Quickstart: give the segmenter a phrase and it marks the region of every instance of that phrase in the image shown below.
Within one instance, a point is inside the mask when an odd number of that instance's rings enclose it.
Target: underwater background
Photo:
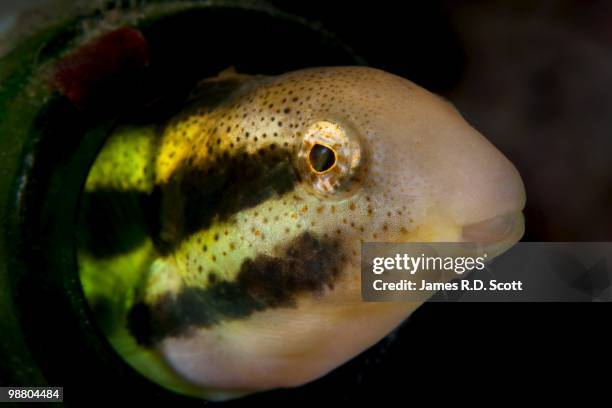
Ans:
[[[313,1],[267,1],[276,8],[318,23],[331,32],[370,65],[404,77],[452,101],[467,120],[503,152],[518,167],[527,189],[526,233],[522,241],[611,241],[612,233],[612,4],[605,1],[502,1],[354,2],[317,0]],[[605,327],[610,315],[610,305],[532,304],[448,304],[428,303],[419,308],[405,324],[372,349],[314,383],[296,389],[262,394],[229,403],[233,405],[305,403],[400,402],[411,403],[411,393],[435,392],[431,398],[450,397],[476,388],[519,393],[541,388],[543,377],[569,392],[577,390],[576,375],[589,378],[593,363],[605,366],[612,338]],[[273,43],[263,45],[283,59],[284,50],[295,46],[278,35]],[[0,27],[11,22],[6,13],[11,10],[10,2],[1,2]],[[0,43],[0,49],[10,49],[10,36]],[[37,21],[41,17],[34,12],[24,21]],[[317,59],[303,48],[304,60]],[[469,368],[477,368],[478,375],[467,375]],[[227,28],[240,33],[241,26]]]

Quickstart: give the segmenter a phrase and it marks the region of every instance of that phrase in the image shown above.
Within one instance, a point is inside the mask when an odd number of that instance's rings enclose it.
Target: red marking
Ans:
[[[78,103],[83,101],[93,89],[106,79],[114,75],[128,71],[135,71],[146,66],[149,60],[149,52],[147,43],[140,30],[125,27],[108,33],[84,45],[58,62],[52,80],[52,85],[73,102]]]

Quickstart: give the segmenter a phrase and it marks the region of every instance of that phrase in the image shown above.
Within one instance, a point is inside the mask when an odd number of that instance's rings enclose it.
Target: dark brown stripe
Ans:
[[[162,254],[169,254],[183,241],[193,234],[210,227],[213,221],[225,222],[234,215],[245,209],[254,207],[274,196],[281,195],[293,190],[299,179],[294,171],[289,150],[273,150],[261,150],[253,155],[240,151],[232,152],[232,155],[224,154],[202,165],[188,162],[174,173],[169,182],[158,188],[154,195],[159,201],[159,211],[160,215],[158,229],[154,241]]]
[[[293,168],[289,150],[274,149],[251,154],[238,151],[231,155],[223,155],[205,166],[187,162],[172,175],[168,183],[156,187],[151,195],[136,191],[117,191],[107,190],[84,193],[80,229],[84,237],[83,248],[93,255],[99,257],[108,257],[131,250],[149,235],[162,255],[170,253],[183,241],[196,232],[209,228],[214,220],[224,222],[242,210],[256,206],[274,196],[292,191],[299,180]],[[126,243],[128,237],[131,241]]]
[[[187,334],[194,328],[211,327],[225,320],[246,318],[255,312],[270,308],[287,307],[295,307],[297,298],[300,294],[321,292],[327,287],[332,287],[341,269],[343,256],[338,240],[317,238],[308,233],[304,233],[290,242],[281,257],[262,255],[244,261],[235,281],[219,281],[206,288],[184,287],[178,295],[165,295],[153,304],[137,303],[130,311],[128,317],[128,329],[141,345],[152,345],[167,337],[174,337]]]

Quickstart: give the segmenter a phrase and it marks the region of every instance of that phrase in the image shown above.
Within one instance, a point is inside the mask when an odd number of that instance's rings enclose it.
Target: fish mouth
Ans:
[[[520,240],[524,233],[524,217],[522,211],[517,211],[500,215],[474,223],[463,226],[462,231],[462,239],[466,242],[474,242],[477,246],[477,251],[481,254],[487,254],[487,258],[490,259],[506,251]]]

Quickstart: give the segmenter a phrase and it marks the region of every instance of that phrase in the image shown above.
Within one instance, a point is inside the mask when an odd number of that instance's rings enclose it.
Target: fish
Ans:
[[[417,302],[363,302],[360,285],[360,255],[362,242],[476,242],[491,258],[510,248],[524,233],[525,190],[518,170],[493,144],[466,122],[452,103],[399,76],[370,67],[324,67],[304,69],[275,76],[245,75],[229,70],[199,83],[179,110],[160,122],[118,126],[105,143],[92,166],[84,190],[80,223],[83,227],[78,254],[81,279],[86,297],[115,350],[132,366],[153,381],[176,392],[217,401],[266,390],[301,386],[321,377],[381,340],[421,305]]]

